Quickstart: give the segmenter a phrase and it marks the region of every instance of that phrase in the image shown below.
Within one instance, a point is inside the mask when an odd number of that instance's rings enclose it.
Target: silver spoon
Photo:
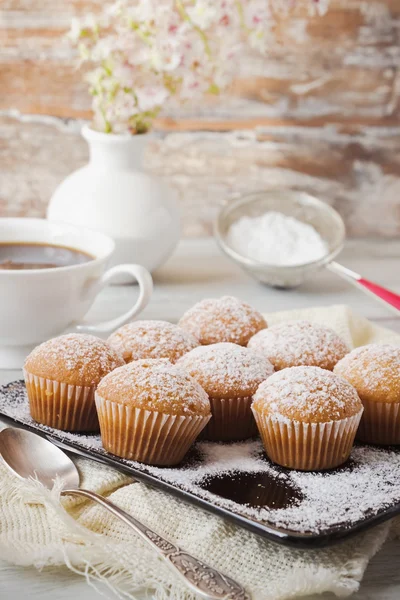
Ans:
[[[79,488],[80,480],[78,470],[70,458],[60,449],[47,440],[34,433],[22,429],[6,428],[0,432],[0,451],[4,464],[16,475],[22,479],[36,479],[49,489],[53,488],[54,480],[58,477],[62,480],[63,486],[62,495],[72,494],[86,497],[98,503],[129,526],[152,546],[185,581],[192,590],[206,598],[218,600],[250,600],[250,597],[240,585],[230,578],[205,564],[163,538],[107,499],[93,492]]]

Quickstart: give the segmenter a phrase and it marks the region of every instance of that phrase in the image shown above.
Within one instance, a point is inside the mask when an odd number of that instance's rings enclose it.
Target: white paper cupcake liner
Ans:
[[[96,393],[95,400],[100,426],[103,447],[109,452],[121,457],[153,465],[175,465],[181,461],[199,434],[208,422],[212,416],[189,416],[167,415],[159,412],[129,407],[122,404],[106,400]]]
[[[227,399],[210,398],[212,418],[203,431],[201,435],[202,439],[217,441],[232,441],[243,440],[258,434],[257,427],[251,409],[252,397],[247,397]]]
[[[296,470],[315,471],[334,468],[345,462],[350,455],[354,440],[363,410],[351,417],[325,423],[304,423],[285,419],[269,415],[262,415],[253,410],[254,416],[267,454],[272,461],[282,466]]]
[[[34,375],[24,370],[24,375],[31,415],[35,421],[53,428],[68,431],[94,432],[100,430],[94,400],[94,386],[82,386],[70,385]]]
[[[381,403],[363,400],[364,411],[357,434],[357,439],[366,443],[386,445],[396,445],[400,444],[400,403]]]

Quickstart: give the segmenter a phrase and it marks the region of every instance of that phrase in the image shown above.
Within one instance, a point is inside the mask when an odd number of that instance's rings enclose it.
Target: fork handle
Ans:
[[[214,600],[251,600],[249,596],[242,586],[229,577],[223,574],[166,540],[126,512],[105,498],[89,490],[71,488],[63,490],[62,494],[67,495],[71,494],[85,497],[98,503],[129,526],[152,546],[185,581],[192,590],[206,598]]]

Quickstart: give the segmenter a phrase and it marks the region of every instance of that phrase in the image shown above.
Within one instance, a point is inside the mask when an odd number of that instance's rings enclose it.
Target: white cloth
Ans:
[[[327,549],[312,551],[293,550],[270,542],[173,497],[132,480],[112,469],[84,459],[76,459],[82,478],[82,486],[103,494],[168,539],[239,581],[252,595],[253,600],[276,600],[329,591],[341,596],[348,596],[357,589],[369,560],[385,541],[395,524],[386,523],[345,543]],[[111,597],[135,598],[137,591],[153,590],[156,599],[191,600],[193,596],[157,555],[125,526],[99,506],[75,497],[63,498],[61,509],[57,488],[50,493],[37,483],[18,480],[0,465],[0,558],[21,565],[33,565],[39,568],[51,565],[64,565],[85,576],[93,586],[100,580],[107,583]],[[375,342],[391,342],[400,344],[400,336],[381,328],[354,314],[345,306],[334,306],[265,315],[270,323],[291,319],[304,318],[331,326],[352,346]]]

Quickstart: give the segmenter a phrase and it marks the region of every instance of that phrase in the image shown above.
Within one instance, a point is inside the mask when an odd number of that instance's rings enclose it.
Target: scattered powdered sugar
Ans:
[[[342,467],[326,473],[310,473],[287,470],[274,465],[266,458],[259,440],[250,440],[229,444],[202,442],[196,443],[193,450],[194,460],[173,468],[153,467],[115,457],[116,467],[124,467],[140,478],[141,473],[167,483],[227,510],[260,523],[298,532],[323,533],[339,529],[347,529],[363,520],[400,504],[400,452],[392,448],[385,449],[357,444],[353,449],[350,461]],[[256,506],[217,495],[211,491],[209,483],[225,477],[232,479],[245,474],[260,475],[277,486],[278,494],[287,489],[289,499],[293,490],[297,493],[283,507]],[[72,442],[83,450],[94,450],[99,457],[108,455],[101,446],[100,436],[67,433],[34,423],[30,416],[25,390],[22,382],[17,382],[0,389],[0,413],[25,424],[47,433],[54,438],[67,444]],[[270,486],[264,491],[270,493]]]
[[[385,395],[400,403],[400,347],[390,344],[370,344],[370,345],[358,347],[348,354],[340,361],[335,368],[336,373],[343,376],[356,386],[362,388],[362,393]]]
[[[224,296],[219,298],[204,299],[196,304],[183,315],[178,325],[196,337],[200,343],[205,345],[221,342],[229,342],[241,345],[246,345],[249,339],[260,330],[264,329],[267,325],[262,315],[249,305],[232,296]]]
[[[309,422],[327,422],[352,416],[358,413],[363,407],[355,389],[347,381],[331,372],[317,367],[300,367],[287,368],[277,372],[261,384],[254,396],[253,406],[258,412],[286,417],[295,420],[303,420]]]
[[[97,384],[102,377],[114,369],[124,364],[123,357],[105,341],[92,335],[87,334],[71,333],[51,339],[39,345],[30,353],[25,362],[25,367],[33,374],[62,382],[80,385],[86,385]]]
[[[277,370],[287,367],[304,365],[319,366],[326,369],[332,370],[337,362],[347,354],[350,350],[346,344],[332,329],[303,320],[279,323],[259,332],[249,340],[248,347],[266,356]]]
[[[353,448],[351,456],[352,466],[340,468],[334,472],[318,473],[292,472],[291,479],[295,484],[299,485],[304,496],[301,507],[290,507],[284,511],[280,510],[275,511],[271,520],[277,527],[281,524],[286,527],[296,523],[296,528],[306,530],[311,519],[313,520],[315,529],[321,529],[328,520],[332,519],[334,525],[361,520],[363,516],[370,516],[400,502],[400,455],[398,451],[368,446],[357,446]],[[318,516],[315,512],[318,507]]]
[[[210,404],[207,395],[201,386],[187,372],[171,363],[166,359],[142,359],[128,364],[116,369],[103,378],[97,389],[97,393],[103,398],[110,401],[117,402],[135,407],[172,414],[205,415],[210,413]]]
[[[171,362],[175,362],[183,355],[200,344],[193,335],[174,324],[165,321],[155,320],[139,320],[125,325],[120,328],[107,339],[110,345],[123,355],[124,360],[128,362],[145,358],[168,358]]]
[[[243,256],[265,264],[287,266],[300,265],[319,260],[327,255],[329,248],[318,232],[310,225],[278,212],[271,211],[256,217],[243,216],[231,225],[227,235],[227,242],[237,253]]]
[[[187,353],[178,361],[178,365],[184,369],[197,380],[210,396],[219,397],[251,396],[261,383],[275,371],[268,360],[249,349],[235,344],[223,342],[206,346],[200,346]]]

